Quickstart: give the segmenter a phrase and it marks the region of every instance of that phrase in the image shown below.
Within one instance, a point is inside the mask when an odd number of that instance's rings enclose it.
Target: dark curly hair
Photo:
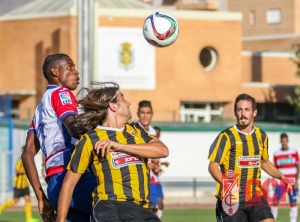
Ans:
[[[65,57],[69,57],[70,58],[67,54],[59,53],[55,54],[52,54],[47,56],[44,61],[42,69],[43,71],[44,77],[48,80],[51,75],[51,69],[54,64],[57,65],[57,63],[64,59]]]

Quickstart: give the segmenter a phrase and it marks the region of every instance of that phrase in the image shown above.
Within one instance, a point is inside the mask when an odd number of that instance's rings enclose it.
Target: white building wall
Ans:
[[[169,161],[170,163],[169,167],[165,168],[164,172],[161,176],[161,180],[179,177],[184,177],[189,178],[193,177],[211,180],[212,179],[207,169],[209,161],[208,160],[208,155],[209,149],[211,144],[217,136],[219,132],[172,132],[162,131],[161,135],[161,139],[169,148],[169,156],[161,161]],[[267,132],[269,139],[269,156],[272,163],[273,161],[273,153],[281,147],[280,140],[280,136],[281,132]],[[300,153],[300,137],[298,132],[287,132],[289,137],[289,146],[297,149]],[[264,172],[261,177],[267,177],[268,175]]]

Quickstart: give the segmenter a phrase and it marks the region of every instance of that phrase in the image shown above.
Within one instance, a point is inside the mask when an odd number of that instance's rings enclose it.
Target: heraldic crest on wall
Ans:
[[[132,48],[132,44],[128,42],[124,42],[120,44],[121,48],[120,47],[119,58],[119,64],[118,62],[119,68],[120,68],[126,71],[127,71],[133,68],[134,66],[135,54],[133,49]]]

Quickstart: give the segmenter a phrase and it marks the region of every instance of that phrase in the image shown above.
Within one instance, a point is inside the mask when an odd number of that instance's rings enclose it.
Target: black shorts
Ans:
[[[18,198],[23,197],[27,195],[29,196],[30,195],[29,188],[30,187],[22,189],[14,188],[13,187],[14,191],[14,198]]]
[[[265,198],[261,197],[260,197],[256,199],[257,200],[246,202],[240,202],[238,208],[238,210],[231,216],[228,215],[224,210],[222,206],[222,202],[219,198],[216,205],[216,216],[217,222],[246,222],[248,221],[253,222],[257,222],[270,218],[274,218],[268,203]]]
[[[144,221],[151,222],[161,222],[161,220],[155,215],[153,211],[147,210],[133,202],[129,201],[118,201],[105,200],[97,202],[93,208],[91,216],[91,222],[146,222]]]

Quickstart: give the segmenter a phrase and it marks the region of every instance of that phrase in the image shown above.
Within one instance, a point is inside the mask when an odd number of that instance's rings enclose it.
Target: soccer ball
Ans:
[[[143,33],[144,37],[150,45],[157,47],[166,47],[174,43],[177,38],[179,33],[179,29],[177,20],[171,15],[167,13],[163,12],[155,12],[147,17],[143,25]]]

